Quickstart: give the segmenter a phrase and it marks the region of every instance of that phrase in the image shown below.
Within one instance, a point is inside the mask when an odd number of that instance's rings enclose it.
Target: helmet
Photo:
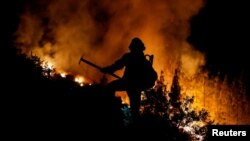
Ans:
[[[141,41],[142,40],[137,37],[136,37],[134,38],[133,38],[129,46],[129,49],[132,51],[144,51],[145,49],[144,43]]]

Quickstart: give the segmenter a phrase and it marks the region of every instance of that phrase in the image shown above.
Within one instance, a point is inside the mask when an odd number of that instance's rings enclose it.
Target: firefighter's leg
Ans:
[[[139,90],[134,89],[131,89],[127,90],[127,91],[130,101],[131,112],[132,120],[135,122],[139,119],[140,115],[139,111],[140,107],[141,100],[140,95],[141,97],[141,91]]]

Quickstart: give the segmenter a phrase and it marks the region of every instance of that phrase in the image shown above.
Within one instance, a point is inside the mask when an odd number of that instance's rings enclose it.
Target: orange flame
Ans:
[[[101,0],[97,2],[90,0],[77,0],[73,1],[69,0],[53,0],[42,2],[42,11],[36,8],[32,8],[33,4],[29,6],[20,17],[20,24],[16,33],[17,37],[16,41],[24,53],[28,54],[32,52],[43,59],[52,62],[54,68],[74,74],[83,74],[94,81],[99,81],[103,74],[91,67],[84,65],[78,65],[79,57],[84,54],[85,58],[94,62],[98,65],[104,66],[109,65],[127,51],[131,39],[136,36],[140,37],[144,42],[146,46],[146,53],[155,54],[154,65],[158,73],[162,70],[165,72],[166,81],[168,90],[170,88],[174,72],[177,67],[181,67],[181,72],[180,81],[182,89],[182,96],[191,95],[195,96],[195,106],[198,108],[206,107],[216,121],[222,124],[241,124],[250,123],[249,103],[244,94],[244,89],[241,84],[236,84],[228,85],[226,81],[221,81],[217,79],[209,79],[206,73],[200,72],[199,67],[205,64],[204,55],[196,50],[185,41],[189,33],[189,21],[192,16],[198,13],[199,9],[203,6],[204,0],[177,0],[171,1],[157,0],[153,1],[149,0],[119,0],[115,1],[107,0]],[[84,77],[77,76],[75,81],[82,85],[86,81]],[[121,95],[124,101],[128,102],[127,97],[122,94],[117,95]]]
[[[61,75],[61,77],[65,78],[67,74],[64,72],[59,74]]]

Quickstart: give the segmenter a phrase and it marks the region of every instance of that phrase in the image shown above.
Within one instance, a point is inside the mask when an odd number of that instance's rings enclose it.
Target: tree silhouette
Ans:
[[[143,97],[141,111],[142,116],[146,116],[151,115],[151,117],[157,118],[157,120],[163,122],[160,124],[164,125],[164,135],[171,139],[176,140],[177,137],[180,140],[204,140],[206,136],[207,129],[206,125],[209,125],[213,123],[207,110],[203,109],[199,111],[195,111],[192,107],[194,100],[194,96],[191,97],[187,96],[181,99],[181,87],[179,83],[179,71],[180,70],[176,69],[174,74],[170,91],[165,90],[166,86],[163,82],[162,76],[161,75],[154,88],[143,92]],[[161,74],[163,75],[163,71]]]

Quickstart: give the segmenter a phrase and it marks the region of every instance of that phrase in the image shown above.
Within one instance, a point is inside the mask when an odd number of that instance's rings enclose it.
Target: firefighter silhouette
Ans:
[[[105,73],[112,73],[116,71],[125,67],[124,73],[122,78],[111,82],[107,85],[108,90],[113,94],[117,91],[126,91],[128,95],[130,102],[132,121],[135,122],[139,117],[140,116],[139,111],[141,99],[140,97],[141,95],[141,91],[145,89],[145,84],[148,82],[145,78],[144,72],[148,72],[147,71],[145,67],[145,63],[149,62],[144,54],[145,47],[143,42],[138,37],[134,37],[136,38],[133,38],[129,46],[129,48],[130,52],[126,53],[112,65],[102,68],[101,71]],[[155,71],[156,78],[153,79],[157,80],[157,75]]]

